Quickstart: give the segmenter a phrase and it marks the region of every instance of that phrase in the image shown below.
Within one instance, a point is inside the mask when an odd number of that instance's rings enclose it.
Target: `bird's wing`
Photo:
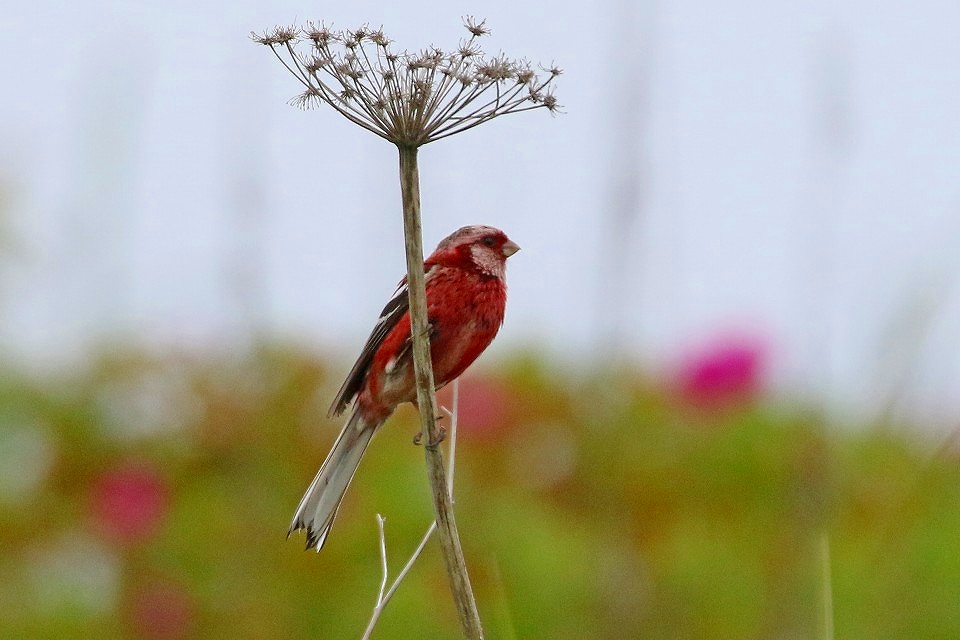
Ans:
[[[332,417],[341,414],[360,390],[375,355],[385,338],[397,324],[407,311],[409,307],[407,282],[405,277],[400,283],[395,293],[382,311],[358,358],[335,397],[328,412],[328,416]]]

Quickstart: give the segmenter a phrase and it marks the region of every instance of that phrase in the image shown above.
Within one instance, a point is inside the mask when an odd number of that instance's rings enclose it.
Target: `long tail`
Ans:
[[[351,480],[355,473],[364,452],[379,424],[368,424],[361,418],[357,406],[353,412],[334,444],[316,476],[301,500],[287,535],[302,529],[306,531],[306,549],[315,548],[319,552],[322,548],[336,516],[338,509]]]

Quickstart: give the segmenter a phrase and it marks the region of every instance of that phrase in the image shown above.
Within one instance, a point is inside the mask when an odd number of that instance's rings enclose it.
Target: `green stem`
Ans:
[[[435,510],[439,537],[452,592],[464,634],[470,640],[482,640],[483,633],[459,538],[445,473],[442,453],[438,446],[437,411],[434,379],[430,354],[420,211],[419,181],[416,146],[398,146],[400,159],[400,173],[408,281],[408,291],[413,343],[413,353],[418,405],[425,444],[424,449]]]
[[[820,535],[819,546],[819,553],[821,564],[821,588],[822,640],[834,640],[834,621],[831,567],[831,555],[829,535],[825,527]]]

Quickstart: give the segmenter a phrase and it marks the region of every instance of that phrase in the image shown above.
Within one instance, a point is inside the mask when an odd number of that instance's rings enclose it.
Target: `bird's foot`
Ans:
[[[445,440],[447,432],[446,427],[442,425],[438,425],[436,439],[429,442],[428,446],[432,447],[436,447]]]
[[[445,440],[447,431],[443,425],[439,425],[436,438],[428,442],[426,446],[432,447],[436,447]],[[421,445],[423,440],[423,432],[419,432],[414,435],[413,444],[417,446]]]

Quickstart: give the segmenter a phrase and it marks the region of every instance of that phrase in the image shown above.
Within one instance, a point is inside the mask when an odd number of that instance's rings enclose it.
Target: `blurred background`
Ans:
[[[467,13],[489,20],[485,51],[563,67],[557,93],[563,113],[513,115],[421,150],[425,247],[466,223],[498,225],[524,249],[510,260],[508,319],[496,342],[462,381],[457,489],[461,533],[490,638],[799,638],[960,638],[960,477],[956,429],[960,411],[960,252],[959,4],[947,1],[774,3],[622,2],[588,6],[493,0],[482,6],[358,2],[333,8],[293,1],[51,3],[4,5],[0,60],[0,386],[0,636],[32,638],[360,637],[380,583],[375,512],[385,514],[391,572],[397,572],[432,517],[413,409],[400,411],[370,449],[323,554],[302,553],[301,540],[283,540],[293,510],[339,428],[325,409],[404,268],[396,150],[327,110],[301,111],[289,105],[297,82],[248,32],[317,18],[341,28],[380,24],[400,48],[457,47]],[[440,556],[434,541],[389,606],[374,638],[459,637]]]

